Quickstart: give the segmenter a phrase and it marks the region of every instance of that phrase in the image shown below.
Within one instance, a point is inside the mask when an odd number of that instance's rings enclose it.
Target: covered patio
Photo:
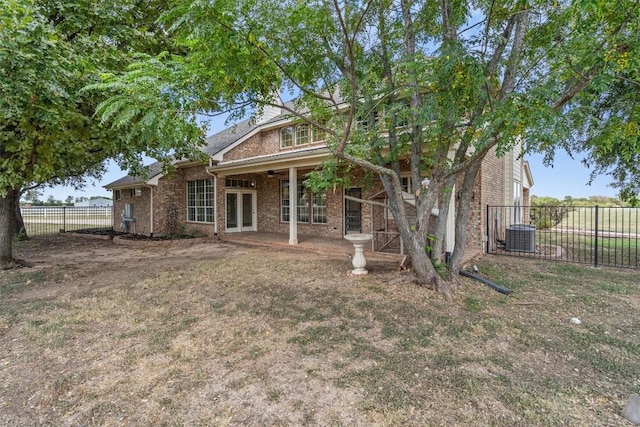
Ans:
[[[313,235],[298,234],[298,245],[293,245],[289,244],[289,235],[285,233],[267,232],[243,232],[241,233],[230,233],[220,237],[220,240],[225,241],[243,244],[273,247],[284,249],[301,250],[322,254],[342,256],[347,257],[354,254],[354,248],[352,244],[343,238],[337,238]],[[403,255],[391,253],[373,252],[370,244],[364,246],[366,260],[376,261],[401,262],[405,259]]]

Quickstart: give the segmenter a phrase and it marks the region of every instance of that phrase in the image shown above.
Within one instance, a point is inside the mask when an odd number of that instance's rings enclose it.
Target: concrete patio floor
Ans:
[[[233,242],[242,244],[273,247],[291,250],[301,250],[323,254],[343,256],[351,256],[355,253],[353,245],[344,239],[310,235],[298,235],[298,245],[290,245],[288,241],[288,234],[283,233],[265,232],[244,232],[240,233],[232,233],[219,237],[221,241]],[[370,244],[364,246],[365,252],[365,256],[367,260],[375,261],[402,262],[404,258],[403,255],[391,253],[372,252]]]

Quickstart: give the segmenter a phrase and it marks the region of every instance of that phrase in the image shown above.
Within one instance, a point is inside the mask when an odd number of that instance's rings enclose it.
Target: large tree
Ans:
[[[614,125],[613,119],[632,122],[638,117],[614,113],[630,111],[633,99],[620,99],[619,94],[635,84],[636,92],[640,34],[638,1],[536,0],[178,0],[176,7],[161,20],[187,51],[185,56],[149,58],[122,76],[110,76],[102,87],[119,91],[99,108],[104,119],[127,124],[142,104],[159,112],[169,108],[161,103],[150,105],[144,101],[158,98],[158,94],[171,93],[186,112],[233,111],[236,118],[267,105],[276,105],[328,132],[335,159],[310,180],[317,189],[348,180],[350,167],[355,165],[380,178],[388,195],[389,207],[408,250],[418,279],[446,293],[455,277],[464,251],[470,203],[482,160],[492,149],[499,155],[523,143],[531,149],[552,151],[559,147],[572,149],[584,132],[601,139],[593,149],[614,143],[618,133],[600,131]],[[430,225],[430,214],[437,205],[445,213],[455,180],[462,182],[456,204],[456,241],[449,268],[449,281],[443,280],[434,267],[440,260],[446,215],[439,215],[435,225]],[[403,198],[400,175],[402,161],[410,164],[412,183],[421,183],[416,190],[417,219],[411,222]],[[282,94],[298,97],[294,106],[282,102]],[[633,154],[628,159],[638,155],[638,147],[621,141]],[[626,128],[637,136],[637,128],[630,122]]]
[[[145,133],[144,128],[131,129],[125,134],[115,129],[104,127],[95,116],[95,108],[102,99],[96,94],[83,90],[87,85],[98,82],[102,73],[117,72],[130,64],[139,53],[155,54],[169,50],[179,52],[166,32],[157,22],[158,16],[167,10],[169,2],[164,0],[103,0],[99,1],[21,0],[0,0],[0,269],[13,266],[11,243],[19,223],[18,199],[24,190],[42,184],[78,181],[85,174],[101,175],[104,159],[115,158],[123,165],[138,165],[143,152],[160,157],[175,147],[175,138],[156,139],[136,138],[134,132]],[[193,146],[199,134],[189,122],[180,127],[182,135],[190,135],[182,147]],[[163,125],[162,117],[155,116],[150,125],[157,127],[156,137],[162,129],[175,129]]]

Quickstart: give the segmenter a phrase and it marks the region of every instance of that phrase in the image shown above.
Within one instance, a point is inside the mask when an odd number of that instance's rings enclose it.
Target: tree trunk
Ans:
[[[465,249],[466,243],[466,236],[467,232],[466,228],[471,210],[471,201],[473,196],[473,192],[476,181],[481,165],[481,159],[471,164],[465,172],[461,190],[460,191],[460,198],[457,204],[455,231],[455,245],[454,250],[450,259],[448,269],[451,277],[457,282],[458,273]]]
[[[449,283],[444,280],[435,269],[431,260],[424,248],[419,242],[420,239],[414,239],[413,244],[409,245],[408,249],[414,271],[414,273],[419,284],[424,285],[430,285],[437,291],[442,293],[449,298],[451,295],[451,288]]]
[[[385,176],[380,176],[390,201],[389,206],[412,263],[413,271],[417,281],[421,285],[431,286],[436,290],[450,297],[450,288],[448,283],[443,280],[435,269],[426,250],[429,217],[441,188],[435,180],[425,195],[421,195],[416,201],[417,219],[415,224],[409,224],[404,207],[404,201],[399,188],[395,189],[392,180]]]
[[[20,240],[27,240],[28,236],[26,230],[20,208],[20,198],[22,193],[20,189],[16,189],[11,192],[9,192],[9,196],[13,196],[12,204],[14,204],[12,208],[13,212],[11,223],[11,234],[12,238]]]
[[[12,223],[12,219],[14,215],[13,195],[10,191],[6,196],[0,196],[0,269],[9,269],[15,267],[15,264],[13,260],[12,241],[11,227]]]

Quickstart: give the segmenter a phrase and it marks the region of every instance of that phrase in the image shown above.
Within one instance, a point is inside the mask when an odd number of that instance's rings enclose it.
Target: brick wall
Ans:
[[[280,148],[280,128],[263,131],[253,136],[242,143],[225,154],[223,160],[226,161],[238,160],[248,158],[273,154],[280,152],[292,151],[292,150],[324,145],[324,142],[312,144],[307,144],[300,146],[295,146],[284,148]]]
[[[124,189],[120,190],[121,198],[117,201],[115,195],[116,191],[114,189],[114,230],[119,231],[126,231],[122,226],[122,220],[125,204],[131,204],[133,217],[135,220],[135,224],[130,224],[130,232],[134,231],[138,234],[149,234],[151,229],[150,218],[150,211],[151,189],[147,187],[139,187],[141,191],[141,196],[133,196],[133,189]]]
[[[276,153],[279,151],[279,130],[269,130],[258,133],[234,148],[224,155],[224,162],[259,156]]]
[[[187,232],[196,231],[204,235],[214,235],[214,224],[192,222],[186,221],[186,189],[188,181],[213,178],[206,172],[204,164],[190,167],[182,167],[169,176],[161,178],[153,193],[153,231],[157,236],[173,232]],[[486,217],[485,205],[500,205],[504,203],[504,160],[496,157],[493,150],[486,157],[475,185],[467,231],[467,249],[480,250],[485,229]],[[289,233],[289,223],[280,221],[280,183],[282,179],[287,179],[289,175],[285,173],[270,178],[265,174],[254,174],[234,176],[233,178],[255,180],[256,184],[257,231]],[[338,237],[343,236],[344,209],[343,188],[327,193],[327,224],[298,223],[298,233],[305,234]],[[150,187],[141,187],[142,196],[134,197],[129,189],[121,190],[122,199],[114,201],[115,216],[114,223],[115,230],[122,230],[120,215],[126,203],[132,203],[136,220],[135,229],[137,233],[148,234],[152,231],[150,214],[151,192]],[[218,234],[225,235],[225,177],[220,177],[216,182],[216,198],[215,215],[218,222]],[[358,187],[358,182],[362,182],[363,198],[370,198],[382,191],[382,183],[376,179],[371,182],[364,182],[364,174],[358,173],[352,181],[354,187]],[[251,143],[272,145],[270,149],[279,146],[278,130],[273,130],[252,138],[244,148],[251,149]],[[371,232],[373,227],[373,215],[376,210],[365,204],[362,207],[362,232]],[[299,170],[297,176],[302,177],[311,170]],[[379,217],[376,222],[381,225],[383,218]],[[455,190],[460,191],[460,179]],[[259,155],[254,150],[253,155]],[[378,216],[382,214],[378,209]]]
[[[470,211],[466,229],[466,239],[465,250],[478,251],[482,249],[482,240],[484,232],[483,219],[484,211],[482,201],[482,194],[483,176],[481,171],[474,185],[473,194],[470,206]],[[461,192],[462,182],[462,178],[460,178],[457,183],[456,188],[456,193]]]
[[[288,173],[283,173],[270,178],[263,174],[234,175],[233,179],[247,179],[256,181],[257,213],[257,231],[285,233],[289,233],[289,222],[282,222],[280,212],[281,198],[280,187],[282,179],[288,179]],[[298,233],[304,234],[341,237],[343,233],[342,228],[343,203],[341,189],[327,193],[327,224],[298,223]],[[226,193],[225,178],[221,177],[218,181],[217,190],[217,209],[216,216],[218,223],[218,234],[225,235],[225,201]],[[297,174],[300,179],[311,170],[299,170]]]
[[[153,229],[154,235],[166,235],[175,233],[179,234],[185,232],[187,233],[195,231],[203,235],[213,235],[213,224],[201,223],[197,222],[187,221],[186,204],[186,193],[187,181],[205,179],[212,179],[213,177],[206,173],[204,164],[180,168],[169,175],[160,178],[157,186],[153,190],[153,203],[154,207],[153,218]],[[150,188],[145,188],[146,191],[150,194]]]
[[[497,158],[494,148],[487,155],[483,162],[480,174],[481,186],[480,206],[477,207],[480,209],[480,225],[482,235],[486,234],[486,205],[490,205],[499,206],[504,204],[505,190],[505,162],[503,158]],[[489,245],[494,245],[496,242],[488,242]]]

